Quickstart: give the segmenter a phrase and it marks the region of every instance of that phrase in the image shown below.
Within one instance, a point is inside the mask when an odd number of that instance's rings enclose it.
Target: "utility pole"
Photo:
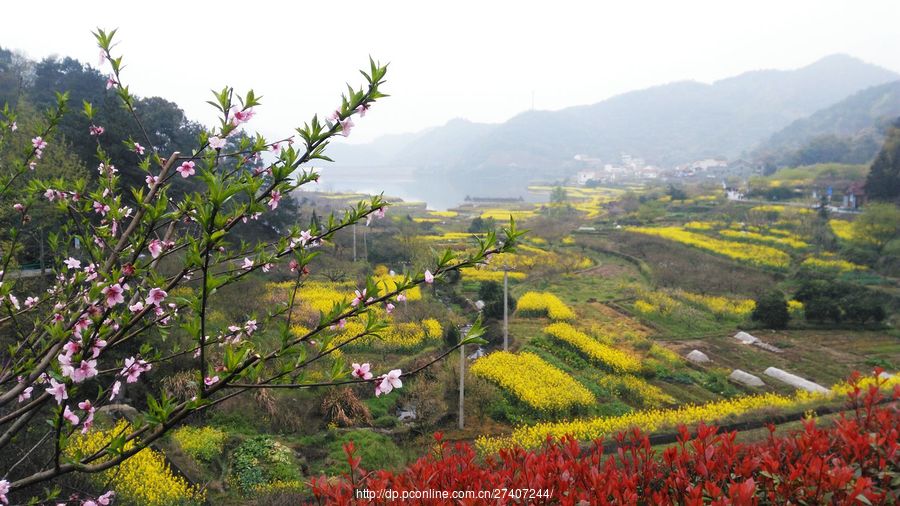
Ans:
[[[353,262],[355,263],[357,259],[356,238],[356,224],[354,223],[352,227],[353,236],[352,243],[352,252]]]
[[[503,347],[504,351],[508,351],[508,272],[509,268],[506,264],[503,267],[504,274],[503,281]]]
[[[367,237],[367,233],[368,227],[366,227],[365,229],[364,227],[363,242],[363,251],[364,261],[368,263],[368,252]]]
[[[459,398],[459,418],[458,423],[459,429],[464,429],[464,391],[465,363],[466,359],[464,349],[464,344],[460,348],[460,375]]]

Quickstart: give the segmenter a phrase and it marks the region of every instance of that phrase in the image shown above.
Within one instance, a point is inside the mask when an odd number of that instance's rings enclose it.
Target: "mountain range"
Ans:
[[[885,84],[870,87],[853,94],[831,106],[820,110],[807,117],[796,120],[761,143],[753,152],[752,157],[776,166],[789,165],[805,165],[822,162],[865,163],[873,158],[881,146],[887,129],[896,118],[900,117],[900,81],[893,81]]]
[[[654,165],[669,166],[709,157],[750,157],[796,148],[821,135],[853,136],[869,128],[877,132],[880,124],[900,113],[900,74],[847,55],[836,54],[795,70],[756,70],[707,84],[693,81],[680,81],[617,95],[595,104],[571,107],[555,111],[526,111],[500,124],[482,124],[459,119],[417,133],[386,136],[363,145],[332,145],[331,154],[339,166],[410,166],[425,174],[447,170],[496,175],[500,173],[526,177],[551,177],[565,171],[575,155],[584,155],[613,163],[624,153],[639,157]]]

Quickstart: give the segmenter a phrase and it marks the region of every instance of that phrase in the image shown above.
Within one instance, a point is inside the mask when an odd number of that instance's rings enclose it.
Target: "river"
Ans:
[[[445,210],[465,203],[466,197],[489,198],[521,198],[528,202],[545,202],[549,197],[545,194],[528,192],[529,181],[498,177],[463,177],[455,178],[442,175],[426,175],[404,167],[325,167],[320,170],[320,180],[318,184],[311,184],[303,188],[308,190],[331,192],[355,192],[371,194],[378,194],[383,192],[385,196],[398,197],[405,201],[426,202],[429,209],[438,210]]]

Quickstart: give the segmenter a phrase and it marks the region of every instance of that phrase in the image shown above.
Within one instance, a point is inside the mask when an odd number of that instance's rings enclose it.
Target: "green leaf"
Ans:
[[[460,345],[475,344],[487,344],[487,341],[483,337],[487,329],[483,326],[482,317],[480,314],[465,337],[461,339],[459,343]]]

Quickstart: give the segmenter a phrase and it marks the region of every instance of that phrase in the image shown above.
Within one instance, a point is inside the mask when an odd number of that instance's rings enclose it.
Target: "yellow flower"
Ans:
[[[183,451],[192,457],[199,460],[207,461],[211,460],[222,452],[227,435],[224,431],[211,427],[195,427],[186,425],[179,428],[171,433],[172,438],[176,441]]]
[[[627,227],[626,230],[637,233],[661,237],[725,256],[750,263],[770,267],[782,269],[787,268],[790,263],[790,256],[783,251],[771,247],[754,244],[748,244],[722,240],[684,230],[678,227]]]
[[[695,304],[702,306],[718,316],[727,316],[741,318],[747,317],[755,308],[755,301],[751,299],[734,299],[721,296],[712,296],[697,294],[680,290],[675,292],[677,296]]]
[[[480,216],[483,219],[487,219],[492,218],[497,221],[504,222],[508,222],[511,217],[517,221],[523,220],[532,217],[536,214],[534,210],[525,210],[521,209],[511,210],[499,208],[492,208],[490,209],[485,209]]]
[[[780,237],[776,236],[766,235],[750,231],[728,230],[721,230],[719,234],[729,238],[754,242],[758,242],[787,247],[793,249],[806,249],[810,245],[795,236],[787,236],[782,233]]]
[[[629,354],[601,343],[566,323],[555,323],[544,328],[544,332],[572,346],[595,361],[616,372],[637,372],[640,368],[640,361]]]
[[[545,315],[554,320],[570,320],[575,318],[575,313],[556,296],[548,292],[527,292],[517,301],[517,312],[526,315],[530,314],[542,316]]]
[[[205,493],[200,486],[190,486],[183,477],[175,475],[165,460],[163,454],[150,448],[145,448],[117,466],[89,476],[96,486],[103,486],[109,482],[116,493],[118,502],[155,506],[165,506],[173,504],[198,504],[205,501]],[[114,427],[106,431],[96,430],[85,435],[77,434],[70,439],[64,453],[73,458],[83,455],[93,454],[108,444],[112,439],[120,434],[128,434],[131,430],[130,423],[121,419]],[[136,442],[133,440],[126,443],[122,449],[126,451],[135,447]],[[100,461],[107,460],[103,456]]]
[[[489,379],[529,406],[541,411],[560,412],[578,406],[586,406],[594,403],[595,399],[591,392],[565,372],[551,365],[536,355],[526,352],[515,354],[503,351],[496,351],[475,361],[471,368],[473,374]]]
[[[721,225],[714,222],[708,222],[692,221],[684,224],[683,227],[687,229],[698,230],[711,230],[714,226]]]
[[[600,382],[603,386],[612,391],[621,397],[639,402],[645,406],[656,407],[669,404],[675,404],[676,400],[671,396],[662,391],[660,388],[650,384],[638,377],[630,374],[622,374],[620,375],[609,375],[602,378]]]
[[[822,271],[830,271],[845,272],[868,269],[866,266],[857,264],[841,259],[829,259],[814,257],[807,257],[801,264],[801,266]]]
[[[846,260],[821,258],[815,257],[809,257],[800,264],[801,266],[820,271],[836,271],[840,272],[861,271],[868,269],[865,265],[860,265]]]
[[[635,309],[639,312],[643,314],[649,314],[656,313],[659,309],[651,303],[642,299],[638,299],[634,304]]]
[[[390,276],[388,273],[374,276],[374,280],[378,286],[379,290],[378,297],[383,296],[397,289],[397,284],[404,282],[404,276],[398,275]],[[404,292],[405,295],[408,301],[413,301],[420,300],[422,296],[420,288],[418,285]]]
[[[438,338],[442,337],[442,327],[439,321],[433,318],[429,318],[422,321],[422,326],[425,332],[429,337],[434,338]]]
[[[493,437],[481,436],[476,441],[476,448],[484,454],[495,453],[501,449],[517,446],[532,448],[540,446],[549,434],[557,439],[569,434],[582,442],[614,434],[636,426],[647,433],[684,424],[688,425],[703,421],[709,423],[731,416],[736,416],[762,409],[779,408],[799,409],[826,401],[844,398],[854,387],[847,383],[838,383],[832,387],[829,393],[811,393],[800,390],[791,396],[772,393],[745,396],[697,405],[690,404],[668,409],[648,409],[619,415],[561,422],[545,422],[517,428],[509,436]],[[900,375],[895,375],[883,382],[881,389],[889,390],[900,383]],[[874,377],[864,377],[859,382],[859,387],[864,389],[876,383]]]
[[[460,271],[464,280],[481,282],[488,281],[500,282],[503,280],[504,274],[502,270],[492,270],[473,268],[464,268]],[[508,279],[513,280],[522,280],[526,278],[526,274],[521,272],[516,272],[512,271],[508,273]]]

